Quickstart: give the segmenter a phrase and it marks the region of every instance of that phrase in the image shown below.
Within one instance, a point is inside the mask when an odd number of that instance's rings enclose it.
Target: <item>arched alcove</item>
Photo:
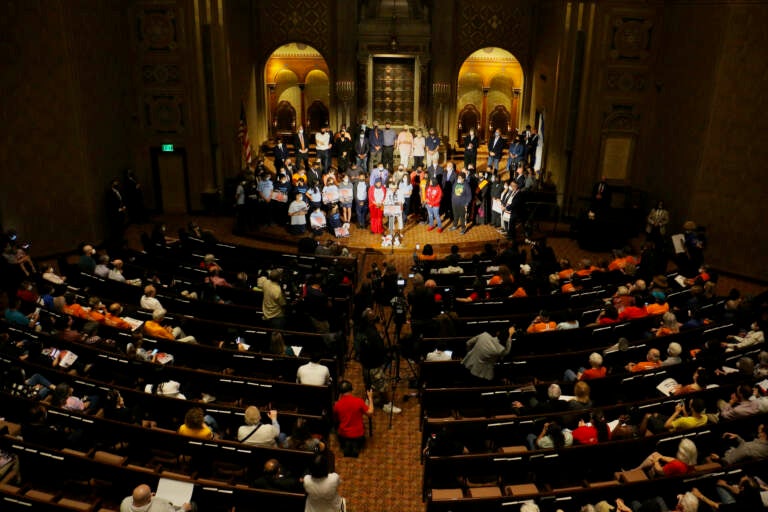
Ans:
[[[518,127],[522,103],[520,96],[524,83],[523,70],[518,60],[509,51],[496,47],[486,47],[473,52],[461,65],[457,79],[457,113],[465,113],[469,111],[468,107],[473,106],[479,113],[479,125],[478,134],[483,142],[495,127],[501,129],[503,135],[507,136]],[[467,126],[463,126],[458,135],[467,130]],[[506,112],[507,118],[506,122],[502,121]]]

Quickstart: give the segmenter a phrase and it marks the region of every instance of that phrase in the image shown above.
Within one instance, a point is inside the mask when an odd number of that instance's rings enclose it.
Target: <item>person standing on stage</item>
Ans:
[[[429,134],[426,138],[425,142],[426,146],[426,163],[427,167],[433,166],[433,162],[436,167],[439,162],[439,154],[440,138],[436,135],[434,127],[429,129]]]
[[[381,180],[377,179],[372,187],[368,190],[368,199],[371,222],[371,232],[375,234],[380,234],[384,232],[383,223],[383,207],[387,192],[386,188],[384,188]]]
[[[385,121],[385,128],[382,132],[382,163],[387,170],[393,169],[394,163],[394,148],[397,136],[396,132],[390,128],[390,121]]]
[[[395,149],[398,149],[400,154],[400,164],[406,169],[410,168],[410,158],[413,147],[413,136],[410,131],[409,126],[405,125],[397,137],[395,145]]]
[[[464,151],[464,167],[466,168],[470,166],[476,167],[477,148],[479,142],[477,137],[474,128],[471,128],[468,135],[465,136],[463,141]]]
[[[456,180],[452,190],[451,201],[453,213],[453,218],[454,224],[448,229],[452,231],[461,228],[461,235],[465,234],[467,230],[467,210],[472,199],[472,190],[468,183],[466,183],[464,173],[458,173]]]
[[[443,231],[441,218],[440,217],[440,206],[443,194],[443,192],[436,178],[432,178],[429,184],[426,188],[424,196],[428,217],[428,224],[427,231],[432,231],[434,228],[433,222],[437,220],[438,234]]]
[[[368,140],[370,153],[369,158],[369,163],[371,169],[377,166],[382,160],[383,138],[382,131],[378,126],[378,122],[375,120],[373,129],[371,129],[368,135]]]
[[[354,201],[358,227],[362,229],[366,228],[366,218],[368,198],[368,185],[365,173],[361,172],[357,177],[357,179],[353,186],[354,186]]]
[[[426,140],[421,129],[416,130],[416,135],[413,140],[413,157],[414,163],[413,167],[417,168],[424,165],[425,150],[426,144]]]

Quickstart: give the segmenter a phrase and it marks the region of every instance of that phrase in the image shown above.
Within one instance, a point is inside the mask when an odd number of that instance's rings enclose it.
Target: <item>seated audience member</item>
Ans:
[[[179,505],[175,505],[166,499],[155,496],[148,485],[142,484],[135,488],[131,496],[124,498],[120,506],[120,512],[189,512],[197,509],[190,503],[186,503]]]
[[[239,427],[237,433],[237,440],[242,443],[256,446],[269,447],[276,447],[278,438],[280,435],[280,426],[277,419],[278,415],[277,410],[270,410],[268,414],[271,423],[267,424],[262,422],[262,413],[256,406],[249,406],[245,411],[245,424]]]
[[[567,402],[567,408],[570,410],[582,410],[591,408],[593,404],[590,396],[591,392],[590,385],[583,381],[578,381],[574,386],[574,398]]]
[[[55,324],[56,330],[56,337],[62,340],[70,342],[78,342],[82,341],[82,334],[73,328],[73,321],[72,317],[68,315],[57,317]]]
[[[74,395],[74,390],[68,383],[59,383],[53,391],[51,405],[55,407],[59,407],[67,410],[92,414],[98,411],[99,395],[91,395],[81,398]]]
[[[727,432],[722,435],[723,439],[737,443],[727,449],[722,456],[713,453],[709,457],[710,460],[723,463],[725,465],[731,465],[750,460],[760,460],[768,458],[768,436],[764,422],[758,426],[755,438],[751,441],[747,441],[736,434]]]
[[[722,344],[726,349],[726,351],[731,351],[747,347],[758,344],[764,343],[765,340],[763,331],[758,322],[754,321],[750,326],[750,331],[743,333],[740,335],[727,335],[727,341]]]
[[[314,436],[310,430],[306,419],[302,418],[298,418],[291,433],[280,445],[285,448],[309,451],[321,452],[325,450],[326,444],[318,438]]]
[[[705,410],[705,404],[703,399],[698,397],[689,400],[687,411],[685,405],[682,401],[676,404],[674,413],[666,419],[664,426],[667,430],[674,431],[679,431],[691,429],[706,425],[708,421],[708,417]]]
[[[603,365],[603,359],[602,355],[596,352],[590,353],[589,360],[590,368],[586,369],[582,367],[577,373],[572,370],[566,370],[564,377],[564,381],[572,382],[578,380],[589,380],[602,378],[606,376],[607,370]]]
[[[732,394],[729,402],[720,399],[717,404],[720,411],[720,418],[726,420],[742,418],[755,415],[760,412],[760,402],[757,400],[752,400],[753,390],[749,384],[740,384]]]
[[[579,418],[577,426],[572,432],[573,439],[576,444],[585,445],[590,445],[597,444],[599,440],[599,434],[598,429],[593,422],[591,414],[585,413]]]
[[[616,512],[661,512],[669,509],[664,501],[661,497],[657,496],[655,498],[647,499],[642,502],[636,500],[631,503],[632,507],[627,506],[622,498],[616,498]],[[699,508],[699,499],[691,492],[677,495],[677,504],[673,512],[698,512]],[[605,500],[597,504],[604,504],[604,506],[599,512],[614,510]]]
[[[251,485],[256,488],[274,490],[286,492],[299,492],[301,488],[301,484],[296,478],[292,477],[288,471],[284,470],[277,459],[270,459],[265,462],[262,475],[254,480]]]
[[[648,316],[648,312],[644,306],[638,306],[636,300],[635,296],[631,296],[626,306],[620,311],[618,318],[619,321],[625,321],[637,319],[644,318]]]
[[[108,273],[107,277],[108,279],[120,282],[127,282],[123,274],[123,261],[119,259],[112,260],[112,268]]]
[[[210,284],[214,287],[220,287],[231,288],[232,286],[226,279],[220,276],[220,269],[217,265],[212,267],[208,270],[208,274],[204,281],[206,284]]]
[[[196,343],[194,336],[187,336],[180,327],[174,327],[161,325],[165,319],[166,312],[163,308],[159,310],[154,310],[152,314],[152,320],[145,321],[143,329],[145,335],[152,337],[183,342]]]
[[[699,367],[694,372],[691,384],[683,385],[679,385],[673,390],[673,395],[682,395],[700,391],[706,388],[709,382],[709,375],[706,369]]]
[[[677,318],[674,313],[668,311],[663,314],[661,324],[659,328],[652,329],[656,337],[664,336],[679,333],[681,325],[677,320]]]
[[[538,316],[536,316],[527,329],[527,331],[529,334],[547,331],[556,329],[557,325],[555,322],[550,320],[549,313],[543,309]]]
[[[96,261],[94,260],[94,256],[96,252],[92,245],[87,244],[82,247],[82,253],[77,265],[79,270],[84,273],[89,274],[93,274],[95,270],[96,265]]]
[[[147,285],[144,289],[144,294],[140,300],[140,307],[144,309],[153,310],[151,311],[164,309],[161,303],[156,297],[156,291],[155,287],[151,285]]]
[[[313,350],[309,355],[310,361],[297,369],[296,381],[300,384],[319,386],[330,384],[331,378],[329,369],[324,365],[320,364],[321,356],[320,351]]]
[[[279,355],[295,356],[295,354],[292,347],[285,344],[285,340],[282,334],[278,331],[273,331],[270,337],[269,353]],[[242,344],[238,344],[239,347]]]
[[[761,491],[761,487],[754,478],[748,475],[743,475],[739,480],[738,484],[733,485],[729,485],[726,481],[721,479],[716,482],[716,490],[721,502],[714,501],[702,493],[698,488],[694,487],[691,492],[699,501],[707,505],[711,511],[726,512],[748,512],[757,511],[765,508]]]
[[[566,312],[563,318],[563,321],[559,322],[556,327],[557,330],[564,330],[577,329],[580,325],[575,313],[570,307]]]
[[[661,366],[671,366],[676,365],[682,363],[682,359],[681,356],[682,352],[682,348],[680,344],[676,342],[671,342],[667,349],[667,358],[662,361]]]
[[[31,328],[35,327],[39,320],[39,314],[36,310],[29,314],[25,315],[19,311],[21,300],[17,297],[13,297],[9,306],[5,311],[5,318],[8,323],[13,326]]]
[[[520,401],[513,401],[511,405],[514,412],[519,415],[523,415],[538,414],[554,412],[561,412],[566,410],[568,406],[567,402],[559,399],[562,395],[562,390],[558,384],[554,383],[547,388],[547,397],[542,400],[535,396],[530,399],[527,409]]]
[[[160,355],[167,362],[164,364],[173,363],[174,359],[173,355],[165,353],[160,353],[156,350],[149,351],[143,348],[143,339],[140,332],[132,333],[132,341],[126,345],[125,352],[127,357],[139,361],[154,363],[161,363],[158,359]]]
[[[178,434],[189,437],[208,440],[215,439],[216,437],[212,429],[206,424],[204,411],[198,407],[194,407],[187,411],[185,415],[184,422],[178,429]]]
[[[647,305],[645,309],[649,315],[660,315],[664,314],[668,312],[670,307],[666,300],[665,295],[660,293],[656,291],[652,291],[652,296],[654,301]]]
[[[619,321],[619,314],[617,309],[612,305],[608,305],[602,309],[597,318],[596,323],[598,325],[608,325],[620,322]]]
[[[683,475],[692,472],[697,461],[698,455],[696,445],[689,438],[683,438],[679,443],[676,456],[674,457],[665,456],[658,452],[654,452],[647,457],[636,469],[641,469],[646,473],[649,478],[653,478]]]
[[[66,276],[62,276],[57,273],[53,265],[46,265],[43,270],[42,276],[44,280],[54,285],[61,285],[65,283],[67,278]]]
[[[611,303],[621,312],[626,306],[634,305],[634,301],[627,286],[622,285],[618,286],[616,291],[610,300],[610,304]],[[608,302],[608,299],[605,301]]]
[[[768,351],[763,350],[758,354],[757,363],[754,369],[754,376],[758,379],[762,379],[768,377]]]
[[[530,450],[541,449],[558,449],[573,445],[573,437],[571,431],[564,429],[556,422],[546,422],[543,426],[542,430],[538,436],[531,434],[528,435],[528,447]]]
[[[108,254],[105,253],[98,256],[98,262],[95,267],[93,274],[100,278],[107,279],[110,271],[109,262],[110,262],[110,258]]]
[[[103,324],[123,330],[132,330],[134,326],[122,318],[121,317],[124,312],[122,305],[118,303],[112,303],[104,315],[105,319]]]
[[[462,258],[459,252],[459,246],[454,244],[450,248],[450,253],[444,260],[448,266],[458,266]]]
[[[635,363],[633,362],[628,363],[626,367],[627,371],[634,372],[639,372],[657,368],[657,367],[661,366],[660,352],[657,348],[653,348],[648,351],[647,356],[645,361]]]
[[[159,383],[155,387],[151,384],[146,384],[144,391],[150,394],[154,393],[161,396],[183,400],[187,399],[185,395],[181,391],[181,384],[177,381],[170,380]]]
[[[452,354],[446,350],[446,343],[443,341],[438,341],[434,350],[430,352],[426,355],[426,361],[430,362],[433,361],[450,361],[452,357]]]
[[[457,302],[468,303],[482,301],[487,300],[491,298],[490,292],[486,291],[486,287],[484,281],[477,277],[474,281],[472,286],[473,290],[468,296],[464,297],[456,297],[455,300]]]

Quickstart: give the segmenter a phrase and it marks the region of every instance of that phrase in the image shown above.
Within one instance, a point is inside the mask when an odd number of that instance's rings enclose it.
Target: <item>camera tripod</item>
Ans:
[[[400,292],[390,300],[390,311],[384,322],[384,335],[390,355],[389,372],[390,401],[392,406],[389,413],[389,427],[391,430],[394,413],[394,408],[396,404],[396,390],[397,386],[401,380],[400,367],[400,359],[404,358],[411,372],[411,378],[415,379],[418,375],[412,361],[402,355],[402,350],[400,345],[402,328],[405,323],[406,319],[404,308],[406,308],[405,299]],[[394,339],[390,334],[390,328],[394,323]],[[382,305],[382,312],[386,313],[385,307]]]

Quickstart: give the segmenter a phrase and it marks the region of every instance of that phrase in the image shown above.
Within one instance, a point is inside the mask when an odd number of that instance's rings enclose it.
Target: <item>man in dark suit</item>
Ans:
[[[456,181],[457,174],[453,162],[447,162],[443,175],[442,189],[443,193],[440,208],[441,215],[445,215],[445,220],[453,219],[453,213],[451,197],[453,192],[453,188]]]
[[[514,240],[516,237],[516,226],[517,222],[523,222],[523,209],[524,203],[523,194],[518,188],[517,182],[511,181],[508,195],[505,202],[505,210],[508,215],[508,219],[506,223],[507,238]]]
[[[610,208],[611,202],[611,191],[606,176],[602,176],[600,181],[593,186],[592,193],[591,210],[596,213],[601,213]]]
[[[285,162],[289,155],[289,151],[287,146],[283,143],[282,138],[278,137],[277,139],[277,143],[273,151],[274,153],[274,165],[276,173],[279,174],[281,168],[285,166]]]
[[[494,134],[488,142],[488,148],[489,154],[487,164],[487,168],[488,172],[498,169],[505,143],[503,138],[501,137],[501,133],[499,129],[496,129]]]
[[[470,129],[469,134],[464,137],[463,145],[464,149],[464,167],[466,168],[470,166],[476,167],[476,162],[478,142],[478,138],[475,133],[475,129]]]
[[[309,148],[310,144],[309,139],[305,133],[303,127],[300,126],[295,138],[294,146],[296,150],[296,164],[297,168],[301,167],[303,162],[304,170],[309,170]]]
[[[442,185],[443,180],[444,176],[444,170],[435,160],[427,169],[427,175],[430,181],[432,178],[437,180],[438,184]]]
[[[367,136],[364,130],[361,130],[355,142],[354,147],[356,165],[362,173],[367,173],[368,155],[370,148],[370,144]]]
[[[531,135],[527,138],[525,150],[525,159],[532,169],[535,165],[536,159],[536,154],[538,146],[539,140],[538,130],[534,127],[531,132]]]
[[[322,189],[323,181],[323,175],[322,170],[320,166],[321,165],[319,160],[317,160],[314,166],[310,167],[307,173],[307,185],[310,189],[314,187],[318,183]]]

